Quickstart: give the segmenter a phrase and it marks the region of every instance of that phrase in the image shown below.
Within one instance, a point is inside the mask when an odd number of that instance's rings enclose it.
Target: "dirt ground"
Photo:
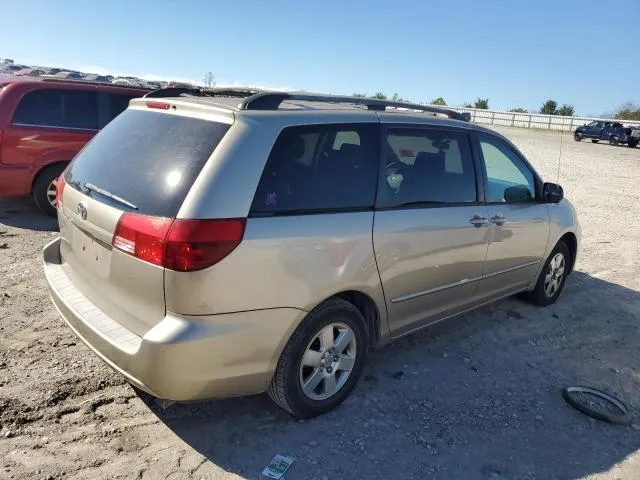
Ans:
[[[298,422],[274,406],[266,396],[175,406],[163,410],[139,395],[84,346],[62,322],[48,299],[40,263],[40,248],[56,236],[55,223],[42,217],[25,201],[0,201],[0,478],[25,479],[181,479],[255,479],[277,453],[296,457],[287,479],[389,479],[393,478],[482,479],[640,479],[640,149],[576,142],[565,134],[559,180],[578,211],[584,237],[576,272],[569,278],[562,296],[554,306],[540,310],[512,298],[416,334],[373,353],[357,389],[342,407],[324,417]],[[626,402],[634,416],[634,426],[619,427],[592,420],[567,406],[560,395],[561,387],[582,384],[605,389]],[[549,181],[556,181],[560,134],[503,128]]]

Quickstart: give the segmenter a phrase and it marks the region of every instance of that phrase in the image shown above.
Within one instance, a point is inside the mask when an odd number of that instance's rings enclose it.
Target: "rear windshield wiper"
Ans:
[[[120,197],[105,190],[90,183],[85,183],[84,188],[90,191],[93,191],[99,194],[109,198],[126,206],[137,211],[138,207],[132,203]]]

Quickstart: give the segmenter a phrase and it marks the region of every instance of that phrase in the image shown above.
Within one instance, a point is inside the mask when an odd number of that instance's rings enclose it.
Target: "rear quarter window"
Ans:
[[[23,96],[14,112],[13,123],[20,125],[97,130],[98,122],[97,97],[95,91],[42,89],[29,92]]]
[[[283,130],[276,141],[268,159],[252,203],[251,214],[257,216],[291,214],[323,213],[335,211],[352,211],[372,209],[375,197],[379,151],[379,134],[377,125],[366,124],[332,125],[290,127]]]
[[[90,184],[134,204],[140,213],[165,217],[175,217],[190,188],[214,150],[231,125],[188,117],[133,109],[127,109],[96,135],[76,157],[66,171],[65,179],[70,186],[105,203],[113,203],[118,208],[127,208],[92,190],[87,189],[85,185]]]

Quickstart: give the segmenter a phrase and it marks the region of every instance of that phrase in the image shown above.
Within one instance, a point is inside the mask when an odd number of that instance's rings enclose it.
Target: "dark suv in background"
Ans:
[[[589,123],[577,128],[574,134],[574,138],[577,142],[583,139],[591,139],[594,144],[602,140],[609,141],[611,145],[626,144],[631,148],[635,148],[638,144],[640,133],[640,127],[626,127],[620,122],[593,121]]]
[[[69,162],[96,133],[120,113],[127,108],[130,99],[144,95],[148,91],[143,89],[88,82],[18,77],[12,76],[0,77],[0,197],[25,197],[31,195],[40,209],[50,215],[55,215],[56,180]]]

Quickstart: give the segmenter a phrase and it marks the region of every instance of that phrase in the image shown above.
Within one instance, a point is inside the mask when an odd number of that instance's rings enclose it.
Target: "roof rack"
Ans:
[[[469,122],[471,117],[468,112],[458,112],[454,110],[431,105],[424,105],[368,98],[309,93],[291,93],[245,88],[202,88],[171,87],[152,91],[144,97],[176,97],[184,94],[203,97],[232,97],[243,98],[237,108],[241,110],[277,110],[283,101],[303,101],[327,103],[357,105],[365,106],[368,110],[377,111],[384,111],[388,108],[397,108],[445,115],[450,118]]]
[[[430,105],[424,105],[368,98],[347,96],[338,96],[322,94],[304,93],[264,92],[250,96],[238,105],[241,110],[273,110],[278,108],[283,101],[303,101],[359,105],[366,106],[368,110],[379,111],[384,111],[388,108],[399,108],[445,115],[450,118],[465,121],[470,121],[470,114],[467,112],[458,112],[453,110]]]

